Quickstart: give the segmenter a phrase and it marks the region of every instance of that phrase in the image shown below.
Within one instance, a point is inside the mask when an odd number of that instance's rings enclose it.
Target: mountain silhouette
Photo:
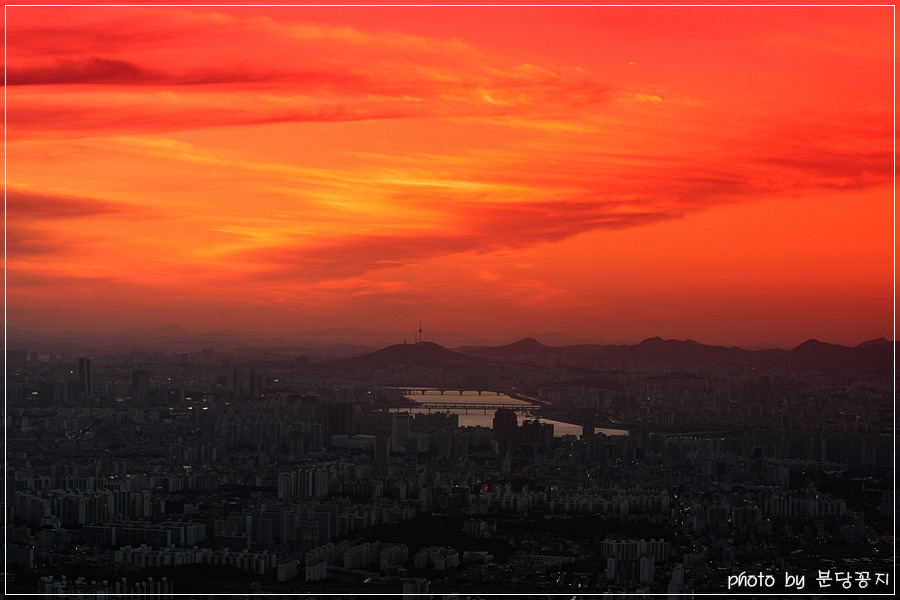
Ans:
[[[459,350],[470,355],[499,360],[530,355],[542,361],[555,357],[563,361],[567,358],[576,362],[587,360],[602,360],[616,362],[629,362],[659,366],[666,368],[721,367],[749,364],[753,366],[770,363],[787,351],[776,349],[772,350],[750,351],[735,347],[710,346],[691,340],[666,340],[659,337],[653,337],[632,345],[608,345],[585,344],[557,347],[546,346],[531,337],[505,346],[465,348]]]
[[[460,348],[459,351],[468,354],[488,358],[494,358],[499,359],[515,357],[525,355],[550,355],[556,349],[545,345],[533,338],[528,337],[509,344],[498,346],[487,346]]]
[[[894,343],[884,338],[866,341],[854,347],[850,347],[823,342],[816,339],[807,340],[783,356],[776,364],[785,368],[809,370],[835,370],[845,368],[880,369],[890,369],[893,365],[893,357]]]
[[[434,368],[443,368],[465,366],[473,366],[481,362],[470,356],[451,351],[437,344],[430,342],[420,342],[412,344],[396,344],[365,355],[339,361],[339,365],[334,363],[330,366],[359,367],[367,367],[377,369],[384,369],[394,365],[401,365],[411,367]]]

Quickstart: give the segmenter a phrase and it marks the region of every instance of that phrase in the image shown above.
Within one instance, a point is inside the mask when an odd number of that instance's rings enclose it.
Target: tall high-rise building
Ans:
[[[519,431],[520,437],[519,441],[522,449],[532,455],[540,453],[545,453],[551,448],[554,435],[554,426],[549,423],[543,423],[538,419],[523,421],[522,425]]]
[[[588,414],[583,417],[582,428],[582,439],[588,439],[594,435],[595,422],[594,415]]]
[[[87,358],[79,358],[79,390],[78,392],[81,399],[86,400],[91,398],[93,394],[91,376],[91,361]]]
[[[411,417],[409,413],[404,412],[402,413],[395,413],[391,415],[391,446],[393,451],[400,453],[405,452],[407,439],[409,433]]]
[[[512,409],[504,408],[500,408],[495,413],[493,420],[492,437],[498,444],[498,450],[501,455],[511,452],[515,449],[518,432],[517,414]]]
[[[376,461],[385,461],[390,457],[391,441],[391,437],[386,433],[380,433],[376,435],[375,444],[375,457]]]

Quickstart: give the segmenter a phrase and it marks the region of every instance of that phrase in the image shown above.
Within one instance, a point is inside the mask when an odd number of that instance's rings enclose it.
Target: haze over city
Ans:
[[[728,345],[793,348],[808,338],[849,345],[893,334],[893,7],[639,8],[8,7],[7,16],[7,324],[25,330],[111,332],[176,323],[191,330],[292,331],[353,327],[376,331],[413,331],[420,317],[432,329],[504,341],[548,331],[632,343],[654,336]]]

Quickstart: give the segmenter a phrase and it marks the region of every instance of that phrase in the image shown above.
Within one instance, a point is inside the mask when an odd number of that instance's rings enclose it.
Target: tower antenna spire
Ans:
[[[418,332],[418,343],[421,343],[422,341],[422,321],[420,318],[420,324]]]

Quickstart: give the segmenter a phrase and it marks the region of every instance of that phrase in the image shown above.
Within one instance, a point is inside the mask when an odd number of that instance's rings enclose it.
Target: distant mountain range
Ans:
[[[453,369],[478,367],[493,363],[511,363],[565,366],[576,366],[606,361],[612,365],[633,366],[648,366],[676,370],[735,368],[742,367],[811,371],[830,371],[845,368],[890,370],[893,364],[894,343],[882,338],[850,347],[810,340],[791,350],[746,350],[734,347],[711,346],[690,340],[665,340],[655,336],[636,344],[605,345],[591,344],[551,347],[529,337],[504,346],[468,346],[451,350],[430,342],[415,344],[398,344],[363,355],[332,363],[335,369],[359,368],[385,369],[395,365],[411,367]]]
[[[847,368],[888,370],[892,368],[894,344],[883,338],[866,342],[852,348],[810,340],[791,350],[745,350],[741,348],[705,345],[692,340],[665,340],[655,336],[634,345],[608,345],[586,344],[557,347],[548,346],[530,337],[502,346],[461,347],[454,351],[430,342],[393,345],[371,353],[334,363],[335,367],[385,369],[393,365],[413,367],[453,369],[483,365],[494,362],[507,362],[543,364],[551,363],[561,366],[584,364],[589,361],[606,361],[617,364],[638,366],[642,365],[677,370],[738,367],[771,368],[806,371],[830,371]]]
[[[791,350],[774,349],[762,350],[746,350],[741,348],[706,345],[692,340],[665,340],[659,337],[653,337],[634,345],[575,345],[560,347],[549,347],[532,338],[527,338],[506,346],[460,348],[465,354],[492,359],[524,359],[528,357],[547,359],[554,357],[573,360],[589,358],[617,362],[663,366],[671,368],[747,366],[760,367],[777,367],[796,370],[830,370],[846,368],[892,369],[893,363],[894,343],[882,338],[865,342],[854,347],[849,347],[810,340]]]
[[[599,339],[587,340],[552,332],[500,345],[472,336],[450,332],[426,332],[427,343],[411,344],[416,332],[404,334],[349,328],[336,328],[283,333],[243,332],[227,329],[201,333],[173,324],[158,328],[140,329],[133,328],[116,334],[97,334],[76,330],[50,333],[7,327],[8,348],[32,348],[36,346],[56,346],[69,350],[116,351],[142,349],[176,352],[196,351],[207,347],[222,351],[257,348],[288,349],[326,349],[325,355],[332,358],[348,358],[347,367],[366,366],[382,369],[392,364],[426,367],[462,367],[480,361],[575,364],[588,360],[654,365],[674,369],[697,367],[721,368],[731,366],[776,367],[795,370],[832,370],[840,368],[889,369],[893,367],[894,343],[884,338],[867,341],[853,347],[827,343],[811,339],[790,350],[777,349],[755,350],[702,344],[692,340],[669,340],[653,337],[636,344],[608,344]]]

